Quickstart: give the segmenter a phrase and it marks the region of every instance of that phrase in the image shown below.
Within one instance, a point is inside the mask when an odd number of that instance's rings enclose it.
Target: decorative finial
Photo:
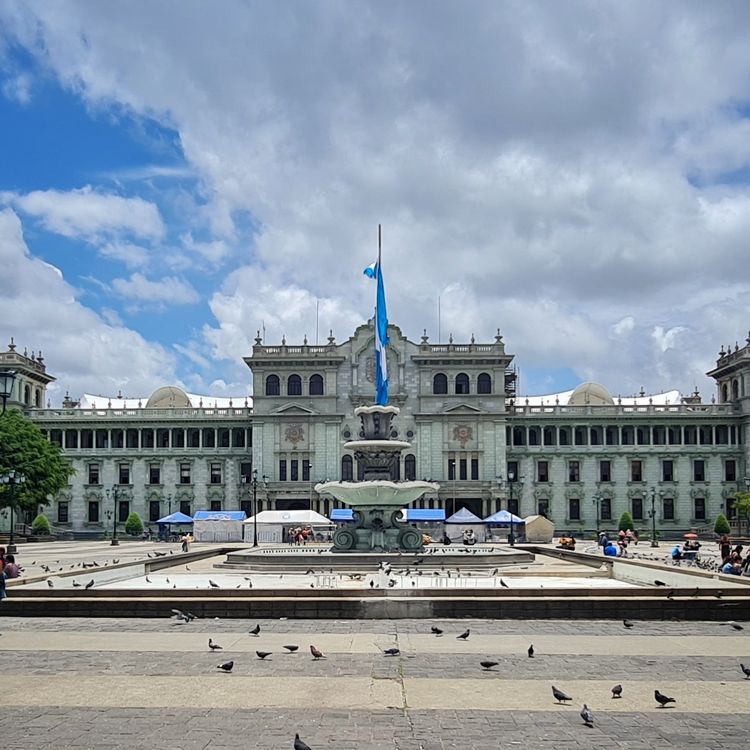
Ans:
[[[51,407],[51,401],[52,400],[48,399],[47,404],[47,408],[50,409]]]
[[[618,405],[621,405],[622,401],[621,395],[619,394],[618,393],[618,397],[617,401]]]
[[[244,401],[244,407],[247,408],[248,406],[248,401],[247,396],[245,396]]]
[[[229,403],[229,404],[230,409],[233,405],[233,402],[231,397],[230,396]]]
[[[286,341],[285,334],[282,334],[282,346],[284,346],[286,345]]]
[[[123,400],[123,397],[121,389],[118,389],[117,399]]]
[[[262,338],[260,332],[260,330],[257,330],[255,340],[254,338],[255,344],[256,346],[260,346],[262,343]]]
[[[329,329],[328,345],[333,346],[335,342],[335,337],[333,336],[332,329]]]
[[[426,329],[427,328],[423,329],[423,334],[421,338],[421,344],[427,344],[428,342],[428,337],[426,331]]]
[[[14,352],[16,348],[15,342],[14,341],[14,337],[11,337],[9,346],[9,350],[10,352]]]
[[[472,332],[470,340],[470,343],[473,344],[475,343],[475,336],[473,332]]]
[[[652,396],[649,396],[648,402],[650,406],[651,405],[653,404],[653,400]]]
[[[39,364],[43,364],[44,363],[44,359],[42,355],[42,351],[41,350],[38,352],[37,361]]]
[[[739,350],[739,346],[737,340],[735,343],[735,352]]]
[[[112,404],[111,399],[108,399],[107,408],[110,409],[112,408]]]
[[[503,339],[499,328],[497,328],[497,332],[495,338],[496,343],[498,344],[502,343]]]
[[[27,358],[28,358],[28,351],[26,347],[24,349],[23,356]]]
[[[641,386],[641,389],[639,395],[641,397],[645,397],[645,390],[643,386]]]
[[[307,335],[306,333],[303,338],[303,345],[307,345],[308,344],[308,340]]]
[[[203,402],[202,395],[199,400],[199,408],[203,408]]]
[[[451,332],[449,335],[449,344],[452,344],[453,342],[453,337]]]
[[[715,395],[712,395],[711,402],[713,404],[717,403],[716,402],[716,398]]]
[[[33,360],[35,360],[35,351],[33,350],[32,349],[30,359]]]
[[[721,357],[723,357],[725,356],[725,352],[723,344],[719,352],[719,356]]]

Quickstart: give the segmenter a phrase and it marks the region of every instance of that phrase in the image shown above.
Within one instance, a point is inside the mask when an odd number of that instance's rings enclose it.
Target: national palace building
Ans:
[[[733,516],[733,497],[748,477],[747,426],[750,415],[750,342],[721,351],[710,376],[716,381],[716,395],[704,404],[697,392],[683,397],[677,392],[614,398],[603,386],[588,382],[569,392],[540,397],[517,396],[515,370],[500,333],[489,343],[431,343],[425,334],[418,343],[408,340],[394,324],[389,326],[390,403],[400,408],[393,436],[411,442],[413,450],[404,452],[395,479],[428,479],[440,483],[440,490],[416,502],[415,507],[444,508],[449,515],[464,505],[482,518],[504,507],[521,516],[544,512],[560,529],[595,529],[597,514],[608,528],[628,509],[637,527],[648,528],[652,502],[660,530],[674,533],[711,524],[719,512]],[[0,368],[18,373],[9,406],[23,409],[53,444],[60,445],[76,471],[66,489],[53,499],[47,512],[54,527],[92,533],[104,531],[113,512],[122,523],[132,510],[151,522],[171,511],[251,510],[254,490],[260,510],[311,508],[327,516],[337,503],[313,490],[320,480],[357,479],[359,469],[353,456],[342,448],[360,429],[353,409],[374,401],[374,328],[371,320],[340,344],[331,335],[325,344],[268,345],[258,336],[246,361],[253,375],[253,400],[191,396],[175,386],[160,387],[150,397],[134,398],[83,395],[78,401],[66,396],[61,408],[49,408],[45,389],[52,380],[41,355],[20,353],[13,344],[0,357]]]

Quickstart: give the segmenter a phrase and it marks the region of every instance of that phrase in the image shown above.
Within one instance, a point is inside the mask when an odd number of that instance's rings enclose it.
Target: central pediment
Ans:
[[[302,405],[297,403],[288,403],[290,404],[285,404],[269,412],[272,414],[289,416],[302,415],[308,416],[311,415],[318,415],[320,412],[311,408]]]
[[[477,414],[482,413],[484,411],[468,403],[459,403],[448,406],[444,409],[442,413],[447,414]]]

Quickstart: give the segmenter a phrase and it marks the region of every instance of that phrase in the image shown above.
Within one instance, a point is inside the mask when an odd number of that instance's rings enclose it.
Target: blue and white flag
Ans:
[[[387,329],[388,325],[385,295],[380,256],[378,261],[370,265],[364,270],[364,274],[377,280],[377,289],[375,323],[375,360],[376,382],[376,404],[381,405],[388,405],[388,385],[387,348],[389,341]]]

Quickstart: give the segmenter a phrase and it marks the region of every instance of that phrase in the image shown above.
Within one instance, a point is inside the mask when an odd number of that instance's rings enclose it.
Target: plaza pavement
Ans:
[[[750,680],[744,680],[738,662],[750,663],[750,630],[737,631],[719,622],[639,622],[629,631],[619,621],[387,620],[354,621],[262,620],[259,638],[247,634],[256,621],[198,619],[188,624],[171,620],[167,603],[163,619],[21,619],[0,616],[0,669],[4,684],[0,731],[5,748],[136,748],[208,750],[291,748],[295,730],[315,750],[322,748],[345,750],[426,750],[510,748],[696,748],[701,750],[745,744],[750,735]],[[655,688],[677,699],[676,706],[660,710],[652,698]],[[595,714],[594,729],[584,728],[578,712],[585,701]],[[573,697],[572,705],[556,705],[551,693],[552,683]],[[215,665],[230,658],[236,663],[232,674],[221,673]],[[495,670],[483,673],[478,661],[489,658],[499,662]],[[621,682],[624,698],[612,700],[609,688]],[[312,643],[328,656],[316,662],[309,653]],[[224,648],[213,654],[206,646],[210,636]],[[382,648],[400,647],[400,656],[385,657]],[[472,635],[465,643],[454,637],[469,626]],[[265,662],[255,657],[255,649],[274,652]],[[283,652],[287,643],[301,646],[295,655]],[[430,634],[432,624],[446,631],[442,638]],[[531,660],[525,651],[532,642],[537,654]]]

